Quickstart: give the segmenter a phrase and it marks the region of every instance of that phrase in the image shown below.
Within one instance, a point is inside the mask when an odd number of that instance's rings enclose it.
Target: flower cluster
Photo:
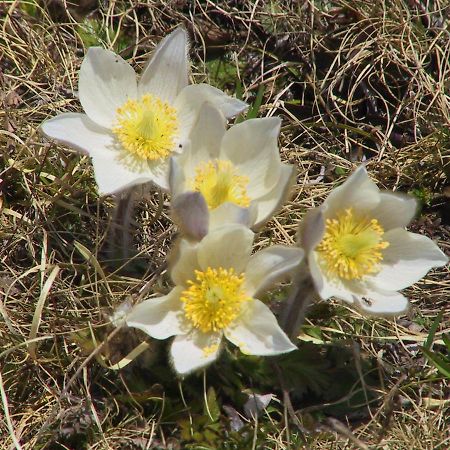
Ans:
[[[399,291],[421,278],[432,268],[447,263],[447,258],[430,239],[404,230],[415,214],[416,202],[409,197],[382,191],[371,181],[364,167],[359,167],[343,185],[334,190],[320,207],[308,212],[299,230],[299,245],[291,248],[276,245],[252,254],[254,232],[271,218],[286,198],[295,180],[295,168],[281,161],[278,144],[281,119],[274,117],[253,119],[228,127],[227,120],[244,111],[248,105],[207,84],[189,84],[188,42],[185,30],[180,27],[160,42],[138,81],[132,67],[118,55],[100,48],[90,48],[82,62],[79,78],[79,98],[85,113],[63,113],[41,125],[44,135],[90,155],[98,188],[101,194],[115,194],[148,181],[171,194],[173,220],[178,224],[181,235],[172,251],[170,274],[174,287],[167,295],[145,300],[123,313],[120,322],[139,329],[156,339],[174,338],[170,350],[173,366],[178,373],[185,374],[210,363],[218,357],[225,338],[246,354],[275,355],[296,349],[268,306],[258,298],[278,280],[301,271],[307,271],[321,299],[336,297],[352,303],[366,313],[386,315],[404,313],[409,303]]]

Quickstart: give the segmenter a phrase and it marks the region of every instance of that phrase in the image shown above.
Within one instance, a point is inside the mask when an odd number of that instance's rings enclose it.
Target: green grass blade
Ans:
[[[425,342],[423,348],[427,350],[430,350],[438,327],[441,321],[443,316],[444,310],[443,311],[442,309],[436,317],[430,329],[429,333]]]
[[[265,90],[265,86],[264,84],[260,84],[257,92],[255,100],[253,104],[249,110],[247,114],[247,119],[257,118],[262,102]]]
[[[450,334],[443,334],[442,336],[442,340],[443,340],[445,345],[446,345],[448,351],[450,352]]]
[[[429,350],[425,348],[422,348],[422,350],[430,362],[436,367],[439,372],[445,376],[445,377],[450,378],[450,360],[447,359],[441,356],[436,353]]]

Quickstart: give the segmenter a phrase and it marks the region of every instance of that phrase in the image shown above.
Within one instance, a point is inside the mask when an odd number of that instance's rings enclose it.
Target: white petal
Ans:
[[[183,288],[175,287],[168,295],[158,298],[154,298],[146,300],[134,306],[126,318],[126,322],[129,327],[138,328],[152,337],[158,339],[165,339],[172,336],[186,332],[186,326],[183,320],[184,316],[180,299],[180,294]]]
[[[155,160],[156,161],[146,163],[145,167],[145,171],[149,170],[148,171],[151,178],[152,183],[160,188],[164,191],[169,191],[169,179],[170,157],[165,159]]]
[[[240,224],[249,227],[254,223],[255,214],[254,208],[244,208],[229,202],[225,202],[213,210],[210,211],[209,230],[211,231],[224,225],[232,223]]]
[[[361,297],[355,297],[355,303],[361,311],[369,315],[390,316],[403,314],[408,310],[409,304],[408,299],[401,294],[402,293],[394,292],[372,291]]]
[[[311,276],[313,280],[316,289],[321,299],[325,300],[334,297],[341,299],[350,303],[354,302],[353,296],[354,292],[363,294],[364,290],[359,290],[356,285],[345,286],[340,280],[334,279],[329,279],[326,274],[322,272],[318,260],[318,256],[316,252],[310,252],[308,256],[308,264]]]
[[[92,156],[92,161],[94,169],[95,177],[99,192],[102,195],[117,193],[132,187],[143,183],[160,181],[157,174],[149,168],[145,171],[133,171],[125,164],[121,162],[117,152],[111,151],[101,153],[97,150]]]
[[[249,177],[248,194],[252,199],[266,195],[275,185],[279,181],[281,168],[281,163],[278,146],[278,137],[281,123],[281,119],[276,117],[271,118],[253,119],[247,120],[232,127],[227,131],[222,141],[221,153],[220,154],[221,159],[229,159],[239,170],[240,174]]]
[[[261,197],[256,198],[252,203],[256,203],[257,211],[256,223],[253,227],[257,228],[261,227],[266,221],[270,220],[275,213],[283,204],[290,193],[292,187],[295,182],[295,173],[294,166],[281,163],[279,176],[279,180],[271,190]]]
[[[200,164],[218,158],[219,156],[221,142],[226,130],[226,119],[220,111],[210,103],[204,103],[201,108],[197,119],[189,135],[190,144],[181,155],[177,156],[177,161],[184,171],[185,178],[190,180],[194,178],[196,174],[196,170]]]
[[[77,150],[83,153],[91,154],[100,154],[109,152],[108,148],[112,145],[113,139],[112,135],[104,128],[97,125],[88,118],[86,114],[72,113],[64,113],[44,122],[43,122],[40,128],[44,135],[61,143]]]
[[[179,156],[175,156],[170,158],[169,169],[169,186],[170,192],[173,197],[180,195],[186,190],[185,182],[186,182],[183,169],[182,161],[180,161]]]
[[[248,108],[247,104],[241,101],[228,96],[223,92],[218,89],[206,84],[198,84],[185,87],[180,93],[176,99],[174,105],[178,112],[178,116],[183,129],[190,131],[196,122],[200,109],[206,101],[215,107],[227,118],[233,117]]]
[[[171,255],[171,259],[173,263],[170,273],[173,281],[175,285],[186,286],[188,280],[195,280],[195,270],[199,270],[198,256],[197,258],[198,247],[197,243],[190,242],[182,238],[173,249],[174,254]]]
[[[90,47],[81,65],[79,77],[79,98],[84,110],[91,120],[99,125],[110,129],[115,119],[117,108],[124,104],[128,99],[136,98],[137,94],[136,76],[132,67],[118,55],[108,50],[98,47]]]
[[[110,194],[119,192],[133,186],[151,181],[161,184],[164,179],[166,170],[164,164],[159,167],[146,166],[146,170],[134,171],[121,161],[119,157],[120,153],[115,147],[114,138],[107,130],[98,126],[84,114],[66,113],[44,122],[41,126],[42,131],[45,135],[91,156],[97,184],[101,194]]]
[[[172,363],[176,371],[180,374],[187,374],[195,370],[206,366],[217,359],[220,350],[221,334],[205,334],[195,330],[190,333],[177,336],[173,341],[170,352]]]
[[[395,228],[401,227],[402,228],[407,226],[413,218],[417,209],[417,202],[415,198],[404,194],[389,192],[380,192],[380,203],[375,209],[371,211],[371,216],[377,219],[383,227],[385,231]]]
[[[298,239],[300,246],[304,248],[306,253],[311,252],[320,242],[322,240],[325,229],[325,223],[323,215],[322,208],[318,207],[310,210],[308,210],[299,227],[298,234]]]
[[[212,103],[206,102],[201,106],[197,120],[190,134],[190,138],[193,152],[198,152],[199,147],[203,149],[205,155],[208,155],[209,159],[219,158],[221,142],[226,131],[226,121],[225,117],[218,107]]]
[[[205,236],[198,246],[198,259],[201,270],[205,270],[209,267],[214,268],[223,268],[225,269],[234,268],[236,273],[241,273],[245,268],[250,257],[254,235],[252,231],[242,225],[234,224],[224,226],[212,231]]]
[[[448,261],[447,257],[432,240],[425,236],[409,232],[401,228],[397,228],[389,231],[383,235],[383,239],[389,242],[389,246],[383,252],[382,270],[377,274],[367,278],[368,284],[377,289],[393,291],[401,290],[413,284],[425,276],[431,268],[445,265]]]
[[[151,58],[140,79],[138,87],[139,91],[139,96],[149,93],[154,95],[171,104],[174,102],[179,92],[188,85],[189,66],[188,53],[188,43],[186,31],[180,27],[164,38],[157,46]]]
[[[325,218],[334,217],[336,213],[352,207],[356,212],[363,214],[375,208],[380,203],[380,192],[376,184],[370,179],[364,166],[360,166],[343,184],[332,191],[324,203],[324,208]]]
[[[274,283],[282,277],[297,267],[302,260],[305,252],[299,248],[275,245],[262,250],[251,256],[245,272],[245,289],[249,296],[254,296],[270,287]]]
[[[248,306],[248,310],[240,317],[237,322],[224,331],[226,338],[239,348],[245,354],[268,356],[289,352],[298,349],[289,339],[284,332],[279,326],[275,317],[268,307],[259,300],[255,299]]]
[[[207,234],[209,223],[209,211],[205,200],[202,194],[198,192],[186,192],[173,198],[171,206],[173,219],[180,229],[183,234],[192,239],[199,241]]]

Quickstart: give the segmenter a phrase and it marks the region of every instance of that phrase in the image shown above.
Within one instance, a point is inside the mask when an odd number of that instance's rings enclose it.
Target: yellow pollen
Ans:
[[[138,100],[129,100],[117,109],[116,122],[112,130],[118,140],[127,152],[139,160],[154,160],[165,158],[172,152],[174,145],[174,140],[178,132],[178,121],[176,111],[172,106],[158,98],[150,94],[145,94]]]
[[[210,210],[214,209],[226,202],[231,202],[243,207],[248,207],[250,204],[250,199],[247,195],[247,186],[249,182],[249,177],[239,175],[236,169],[230,161],[224,160],[214,160],[202,163],[196,168],[196,174],[195,178],[191,180],[190,185],[193,190],[201,193],[204,197]]]
[[[186,317],[191,321],[194,327],[199,329],[204,333],[221,331],[232,323],[241,312],[242,303],[251,299],[245,293],[242,286],[244,279],[244,274],[236,275],[233,269],[227,269],[219,268],[217,269],[209,268],[205,271],[195,271],[196,281],[188,281],[189,287],[181,293],[181,300],[184,304],[184,309]]]
[[[216,353],[219,348],[219,344],[212,344],[212,345],[205,347],[201,350],[203,350],[203,357],[207,358],[215,353]]]
[[[351,207],[343,212],[337,214],[337,218],[327,219],[324,236],[317,249],[321,266],[330,276],[349,280],[360,279],[365,275],[379,272],[379,264],[383,258],[382,250],[388,247],[389,243],[381,240],[385,231],[376,219],[355,216]]]

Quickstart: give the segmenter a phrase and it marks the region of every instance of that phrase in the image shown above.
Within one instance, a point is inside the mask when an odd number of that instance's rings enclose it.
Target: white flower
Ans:
[[[198,119],[190,135],[191,145],[185,152],[173,158],[169,179],[171,191],[174,199],[186,192],[200,192],[205,199],[210,213],[209,221],[210,229],[222,223],[222,219],[230,214],[240,215],[235,210],[250,208],[251,226],[257,227],[270,218],[283,201],[293,183],[294,167],[281,162],[277,141],[281,122],[280,118],[265,118],[248,120],[233,126],[227,131],[225,119],[221,112],[211,104],[205,103],[200,111]]]
[[[119,56],[108,50],[97,47],[90,47],[80,67],[79,82],[79,98],[86,114],[64,113],[43,123],[41,129],[45,135],[91,156],[99,191],[104,194],[114,193],[141,183],[152,181],[163,189],[168,189],[169,156],[183,151],[188,142],[188,135],[197,117],[200,106],[206,101],[213,103],[228,117],[238,114],[247,107],[245,103],[227,96],[221,91],[207,84],[188,85],[189,63],[187,52],[187,38],[185,29],[178,28],[160,42],[138,82],[132,67]]]
[[[273,246],[251,256],[254,233],[242,225],[233,224],[218,228],[208,234],[199,242],[180,241],[176,260],[171,270],[171,277],[176,286],[168,295],[154,299],[149,299],[135,306],[127,317],[127,326],[138,328],[157,339],[165,339],[175,335],[170,352],[175,370],[182,375],[211,363],[218,357],[223,336],[240,348],[243,353],[257,355],[273,355],[292,351],[296,348],[281,329],[269,308],[256,297],[277,279],[295,268],[303,259],[302,249]]]
[[[408,300],[398,291],[411,285],[420,279],[433,267],[438,267],[446,264],[448,259],[432,240],[427,237],[409,232],[404,229],[413,218],[416,210],[416,202],[413,198],[393,192],[380,191],[374,182],[370,180],[365,168],[361,166],[339,187],[333,190],[321,206],[309,212],[300,230],[300,242],[306,253],[311,274],[321,298],[326,299],[333,296],[354,304],[368,314],[393,315],[405,312],[408,307]]]

